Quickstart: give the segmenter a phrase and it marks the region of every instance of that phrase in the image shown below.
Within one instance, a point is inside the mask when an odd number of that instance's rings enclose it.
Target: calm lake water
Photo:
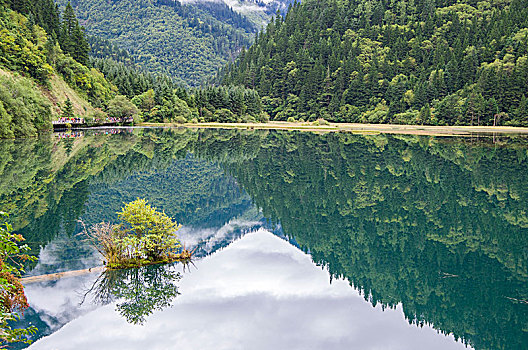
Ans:
[[[29,306],[18,326],[36,325],[38,332],[30,349],[465,349],[527,349],[528,341],[528,138],[478,136],[459,138],[400,135],[321,134],[273,131],[160,129],[105,129],[67,134],[49,134],[37,139],[0,141],[0,209],[7,212],[17,232],[22,233],[39,261],[27,266],[27,276],[90,268],[101,265],[101,258],[83,240],[79,218],[87,225],[114,220],[123,203],[142,197],[183,225],[178,234],[185,246],[197,251],[193,265],[176,264],[102,273],[94,272],[57,280],[26,284]]]

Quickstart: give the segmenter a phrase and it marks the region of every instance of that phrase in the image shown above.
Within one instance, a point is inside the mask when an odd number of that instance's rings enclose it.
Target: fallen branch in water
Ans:
[[[449,278],[458,277],[460,276],[444,272],[441,272],[442,276],[441,278]]]
[[[56,280],[62,278],[79,276],[91,273],[103,271],[105,267],[103,266],[98,266],[96,267],[79,270],[61,272],[57,273],[48,274],[21,278],[20,280],[24,285],[38,282]]]
[[[506,297],[506,298],[515,302],[524,304],[528,304],[528,300],[514,298],[510,297]]]

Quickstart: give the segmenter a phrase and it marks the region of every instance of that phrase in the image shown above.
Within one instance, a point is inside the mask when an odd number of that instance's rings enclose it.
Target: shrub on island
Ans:
[[[193,254],[182,248],[175,232],[181,227],[164,213],[149,205],[146,199],[139,199],[126,204],[118,214],[121,224],[116,225],[104,222],[94,225],[85,232],[92,244],[103,256],[106,260],[107,267],[111,269],[128,268],[160,263],[166,263],[178,260],[189,259]]]

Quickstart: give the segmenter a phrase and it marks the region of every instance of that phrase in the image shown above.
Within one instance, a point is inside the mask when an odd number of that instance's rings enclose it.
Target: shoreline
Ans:
[[[276,122],[260,123],[223,123],[212,122],[208,123],[188,123],[184,124],[168,123],[141,123],[136,126],[155,127],[181,127],[192,128],[255,129],[268,129],[305,131],[316,132],[336,132],[369,133],[408,134],[418,135],[441,136],[472,136],[475,134],[483,134],[487,136],[502,135],[519,135],[528,134],[528,127],[492,126],[439,126],[417,125],[379,124],[339,123],[329,123],[329,125],[311,125],[307,123]]]

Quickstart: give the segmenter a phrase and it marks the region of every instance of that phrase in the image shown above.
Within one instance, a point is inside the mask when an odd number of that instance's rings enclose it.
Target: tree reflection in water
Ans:
[[[81,302],[81,305],[89,296],[94,303],[104,305],[116,301],[116,309],[129,323],[136,324],[143,324],[148,316],[156,310],[161,310],[171,305],[172,300],[179,294],[177,283],[182,277],[180,273],[171,269],[172,265],[152,265],[133,269],[111,270],[105,270],[97,279],[91,287],[85,294]]]

